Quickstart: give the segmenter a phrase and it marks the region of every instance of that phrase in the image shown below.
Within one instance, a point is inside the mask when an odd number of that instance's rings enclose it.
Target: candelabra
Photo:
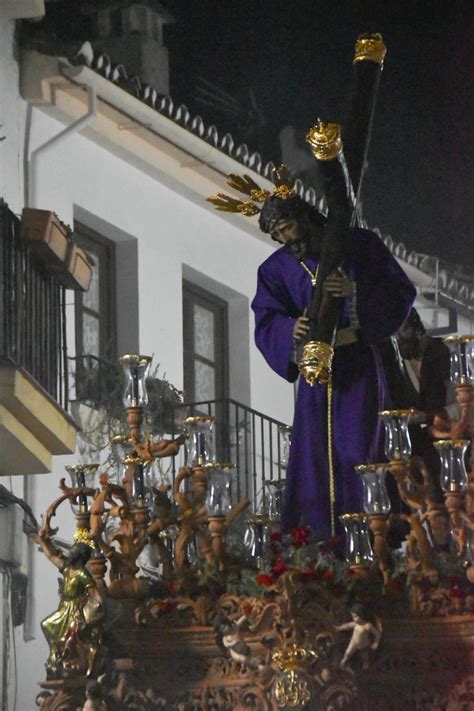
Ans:
[[[387,471],[384,465],[378,464],[358,465],[355,470],[361,477],[363,485],[364,497],[364,510],[368,518],[369,528],[373,535],[373,551],[384,581],[385,586],[389,583],[389,549],[386,542],[386,538],[390,524],[389,522],[390,502],[385,481]]]
[[[437,550],[445,550],[451,529],[469,581],[474,582],[474,483],[464,464],[471,432],[467,412],[461,408],[460,426],[443,421],[443,436],[433,443],[440,456],[443,503],[433,500],[432,473],[421,459],[411,453],[410,428],[411,410],[386,410],[379,414],[385,426],[385,463],[365,463],[355,467],[363,487],[363,510],[339,517],[345,532],[345,567],[328,551],[331,544],[312,541],[307,529],[293,529],[288,536],[279,530],[284,479],[264,481],[268,493],[261,508],[247,517],[243,543],[248,555],[239,557],[226,538],[230,527],[251,502],[232,500],[234,468],[230,463],[216,461],[213,416],[196,416],[183,421],[187,432],[186,465],[180,468],[171,487],[154,481],[153,460],[177,453],[185,438],[152,442],[142,435],[149,358],[132,354],[122,360],[127,373],[126,405],[130,434],[115,437],[113,447],[123,449],[121,474],[97,475],[98,465],[76,465],[68,469],[73,481],[70,488],[61,480],[62,495],[46,512],[42,536],[54,537],[51,520],[62,501],[70,500],[78,520],[75,539],[94,547],[88,565],[98,588],[119,603],[126,632],[115,628],[113,634],[127,648],[126,634],[159,639],[158,630],[189,635],[194,624],[201,635],[212,623],[225,639],[224,648],[232,650],[231,659],[238,661],[240,671],[264,669],[265,689],[258,692],[269,708],[298,708],[343,692],[355,708],[357,688],[349,670],[337,671],[331,660],[338,642],[334,631],[350,613],[345,606],[351,595],[386,611],[387,603],[401,604],[392,583],[401,570],[412,612],[431,615],[449,596],[438,565]],[[400,520],[409,525],[404,567],[396,569],[388,542],[392,526]],[[466,369],[470,359],[456,350],[456,371],[463,403],[472,400],[471,372],[459,374],[461,360]],[[266,656],[252,659],[256,643],[240,644],[235,629],[245,624],[250,634],[262,633],[262,649],[269,644]],[[393,476],[406,511],[392,513],[385,479]],[[289,431],[281,431],[284,471]],[[313,630],[326,635],[319,648]],[[333,556],[335,568],[326,567]],[[463,342],[461,353],[465,352],[469,341]],[[463,431],[463,437],[450,436]]]
[[[458,419],[449,420],[442,414],[436,416],[430,430],[434,439],[433,444],[439,455],[441,466],[440,484],[444,495],[444,505],[435,499],[434,475],[420,457],[412,455],[409,426],[415,410],[385,410],[379,414],[385,426],[385,452],[388,462],[384,464],[362,464],[355,469],[362,479],[365,519],[360,513],[340,517],[346,532],[346,561],[360,575],[371,563],[369,552],[370,541],[369,530],[372,534],[374,558],[387,585],[390,580],[390,550],[386,541],[391,525],[400,520],[409,524],[410,531],[407,537],[407,571],[418,571],[422,578],[437,585],[439,577],[435,562],[433,545],[445,546],[448,539],[445,526],[448,521],[456,543],[458,555],[465,568],[469,582],[474,582],[474,482],[472,473],[466,471],[466,454],[470,446],[472,433],[471,415],[474,377],[474,336],[454,336],[444,340],[450,351],[451,378],[456,390],[460,413]],[[406,511],[396,514],[390,513],[390,502],[385,484],[386,473],[394,476],[401,501],[406,505]]]

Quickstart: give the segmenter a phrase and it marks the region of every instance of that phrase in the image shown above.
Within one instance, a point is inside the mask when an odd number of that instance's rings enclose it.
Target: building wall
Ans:
[[[181,286],[184,272],[188,279],[205,282],[230,301],[240,295],[250,303],[255,292],[257,267],[274,249],[273,242],[264,243],[222,219],[218,214],[193,203],[79,135],[75,135],[55,151],[41,158],[38,167],[37,205],[45,209],[52,209],[67,223],[72,225],[75,218],[100,230],[113,240],[137,239],[139,300],[138,304],[140,352],[153,354],[171,381],[180,389],[183,382],[182,355],[182,309]],[[245,403],[285,421],[291,418],[292,388],[272,373],[253,345],[253,322],[250,318],[241,336],[249,345],[250,402]],[[62,129],[61,124],[34,109],[32,127],[32,149]],[[134,289],[126,280],[120,280],[117,286],[122,302],[135,298]],[[129,326],[127,318],[122,312],[119,316],[119,338]],[[230,328],[240,330],[241,323],[231,323]],[[238,400],[240,392],[236,389],[230,395]]]
[[[38,160],[37,207],[55,211],[63,221],[72,226],[75,219],[102,233],[120,246],[118,293],[118,341],[121,352],[138,348],[141,353],[152,354],[161,371],[178,389],[183,386],[182,303],[182,275],[228,300],[230,319],[230,396],[277,419],[291,423],[293,406],[293,387],[273,374],[253,344],[253,319],[249,311],[255,288],[257,267],[274,249],[273,243],[260,241],[225,221],[217,214],[191,202],[78,134]],[[24,169],[25,139],[30,121],[29,150],[33,150],[64,127],[37,109],[30,110],[18,94],[18,67],[14,58],[12,23],[0,22],[0,84],[3,99],[0,135],[8,136],[0,145],[1,195],[18,214],[24,205],[24,189],[28,176]],[[44,666],[48,650],[38,623],[56,608],[58,571],[34,547],[27,572],[32,580],[33,606],[27,624],[16,630],[17,686],[17,710],[32,708],[39,681],[45,678]],[[52,474],[29,477],[26,485],[28,500],[38,518],[59,492],[57,486],[66,464],[75,462],[75,457],[56,457]],[[61,536],[70,540],[74,526],[72,514],[66,509],[57,516]],[[70,291],[68,302],[69,355],[74,355],[74,324],[73,295]],[[25,482],[18,476],[13,484],[17,495],[25,496]],[[13,679],[9,689],[13,693]]]
[[[277,419],[291,423],[293,407],[293,387],[274,375],[253,345],[253,320],[249,307],[255,288],[257,267],[274,249],[273,243],[260,241],[202,206],[193,203],[80,135],[75,135],[40,160],[38,167],[37,206],[54,211],[71,226],[76,219],[116,242],[119,247],[117,298],[119,351],[135,350],[152,355],[168,379],[179,388],[183,387],[182,300],[182,277],[214,292],[229,303],[230,323],[230,396]],[[37,109],[30,110],[18,93],[18,67],[14,57],[13,24],[0,16],[0,77],[1,103],[0,134],[7,137],[0,145],[0,194],[16,213],[23,208],[26,179],[24,151],[35,149],[64,127]],[[57,571],[33,546],[27,571],[32,581],[33,604],[25,627],[16,629],[17,687],[17,710],[22,711],[32,708],[38,682],[45,678],[44,665],[48,651],[38,623],[57,607]],[[57,457],[51,474],[29,477],[26,483],[20,477],[13,483],[17,495],[26,495],[38,518],[58,493],[57,485],[66,464],[75,462],[75,457]],[[66,509],[57,516],[60,533],[66,540],[71,538],[74,522],[71,512]],[[68,302],[69,354],[74,355],[74,321],[73,296],[70,292]]]

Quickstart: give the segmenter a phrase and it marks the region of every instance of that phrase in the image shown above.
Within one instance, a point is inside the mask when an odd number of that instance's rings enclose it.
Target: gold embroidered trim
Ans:
[[[318,274],[319,272],[319,263],[314,273],[311,270],[303,261],[300,261],[300,264],[305,270],[309,275],[311,279],[311,283],[313,287],[316,286]]]
[[[329,479],[330,508],[331,526],[331,535],[335,535],[335,489],[334,470],[333,459],[332,436],[332,377],[329,373],[328,388],[328,457]]]

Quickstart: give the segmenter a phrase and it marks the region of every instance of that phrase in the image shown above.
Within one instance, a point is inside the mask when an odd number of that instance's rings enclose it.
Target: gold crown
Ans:
[[[309,131],[306,136],[306,140],[309,144],[314,155],[319,160],[330,160],[336,157],[342,151],[341,130],[339,125],[335,123],[326,123],[318,118],[315,125]]]
[[[258,214],[261,210],[258,203],[263,203],[272,195],[276,196],[282,199],[286,199],[296,194],[293,187],[294,179],[291,175],[286,165],[282,164],[279,168],[273,168],[272,173],[272,181],[275,186],[272,193],[267,190],[262,188],[247,174],[240,175],[234,174],[229,174],[227,182],[231,188],[248,196],[249,200],[242,201],[232,197],[223,193],[208,197],[207,201],[211,202],[217,210],[222,211],[238,213],[248,217]]]
[[[95,551],[95,545],[94,541],[91,536],[89,530],[86,528],[78,528],[75,532],[73,538],[76,543],[82,543],[87,545]]]
[[[309,662],[313,661],[318,655],[311,649],[307,649],[294,643],[284,649],[276,651],[272,655],[273,662],[279,667],[281,671],[290,671],[302,666]]]
[[[383,62],[387,51],[382,37],[379,33],[371,34],[367,33],[359,35],[356,42],[353,63],[361,61],[372,61],[383,67]]]

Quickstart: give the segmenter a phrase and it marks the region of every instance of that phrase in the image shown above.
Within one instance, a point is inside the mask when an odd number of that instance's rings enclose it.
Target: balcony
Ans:
[[[64,366],[66,353],[65,330],[65,291],[33,256],[26,241],[20,238],[19,219],[0,200],[0,311],[1,317],[0,340],[0,445],[2,452],[0,475],[31,474],[52,471],[52,455],[69,454],[75,452],[76,426],[64,410],[67,406],[67,375]]]
[[[232,399],[227,399],[187,403],[182,403],[173,387],[165,381],[152,377],[148,382],[149,401],[147,429],[157,436],[176,437],[182,429],[181,423],[187,416],[208,415],[215,417],[215,444],[217,461],[234,463],[236,470],[233,479],[233,493],[237,500],[249,497],[257,508],[265,503],[269,492],[265,486],[265,481],[285,479],[288,448],[284,438],[280,434],[280,429],[286,425]],[[91,355],[69,359],[69,375],[71,404],[74,403],[76,416],[83,423],[86,430],[92,426],[100,427],[98,418],[90,417],[94,410],[106,413],[107,426],[102,426],[104,435],[127,430],[125,411],[122,403],[123,387],[121,368],[115,363],[108,362]],[[186,448],[183,448],[171,464],[170,474],[173,479],[179,467],[186,463]]]

